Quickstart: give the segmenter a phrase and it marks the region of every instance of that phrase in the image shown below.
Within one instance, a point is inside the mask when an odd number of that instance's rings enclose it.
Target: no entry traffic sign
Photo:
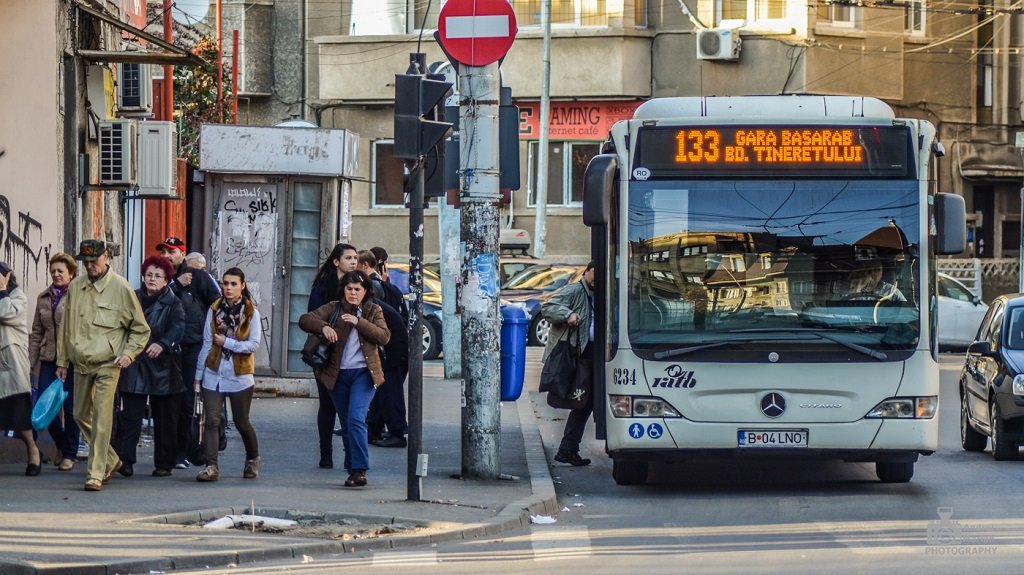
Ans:
[[[517,27],[514,11],[507,0],[449,0],[442,9],[439,16],[438,29],[440,41],[445,50],[458,62],[471,66],[483,66],[499,60],[508,52],[515,38]]]

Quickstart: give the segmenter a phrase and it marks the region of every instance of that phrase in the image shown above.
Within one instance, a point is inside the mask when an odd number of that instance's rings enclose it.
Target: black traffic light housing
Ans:
[[[519,139],[519,108],[512,104],[511,88],[501,87],[500,92],[499,121],[499,188],[515,191],[521,189]],[[454,129],[452,138],[445,142],[444,162],[440,165],[444,167],[445,188],[459,188],[459,179],[458,172],[460,160],[459,139],[459,108],[455,106],[446,107],[445,115],[450,118]]]
[[[436,77],[413,74],[397,74],[395,78],[395,114],[394,137],[394,156],[401,159],[416,160],[425,155],[447,136],[452,127],[451,123],[443,121],[443,101],[451,92],[451,84]]]

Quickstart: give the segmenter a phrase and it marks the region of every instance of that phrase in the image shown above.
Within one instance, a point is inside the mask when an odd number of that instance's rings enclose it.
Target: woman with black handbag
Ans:
[[[369,277],[358,270],[344,274],[340,281],[341,301],[327,304],[299,317],[299,327],[307,333],[317,335],[332,344],[328,360],[322,369],[314,369],[316,380],[329,390],[337,412],[343,419],[344,466],[349,475],[344,483],[345,487],[359,487],[367,485],[366,473],[369,467],[368,435],[366,418],[369,407],[376,390],[385,380],[378,346],[388,344],[390,334],[382,310],[373,300],[373,284]],[[329,320],[339,308],[341,312],[336,325],[332,326]]]
[[[592,371],[594,324],[593,304],[594,264],[591,260],[580,281],[563,287],[542,306],[541,313],[551,326],[544,354],[545,370],[542,374],[541,392],[548,391],[548,403],[554,407],[570,409],[559,448],[554,458],[558,462],[579,466],[589,465],[591,460],[580,456],[579,450],[587,421],[593,413],[592,382]],[[570,372],[565,371],[565,365],[575,352],[575,368]]]

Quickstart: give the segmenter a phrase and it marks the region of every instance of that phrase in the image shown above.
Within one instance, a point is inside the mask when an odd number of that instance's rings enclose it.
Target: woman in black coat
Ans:
[[[338,243],[319,269],[312,285],[308,303],[307,312],[311,312],[330,302],[339,300],[339,279],[349,272],[355,270],[358,260],[358,252],[354,246],[344,243]],[[318,401],[317,424],[320,454],[319,467],[326,469],[333,468],[333,445],[334,421],[338,417],[328,389],[315,377],[318,393]]]
[[[178,448],[177,428],[184,388],[180,362],[180,343],[184,335],[185,323],[184,309],[180,299],[168,287],[169,280],[173,278],[174,270],[169,260],[161,256],[151,256],[142,263],[144,288],[135,291],[151,330],[150,339],[144,352],[127,368],[122,371],[119,382],[121,408],[117,416],[117,427],[113,445],[123,463],[119,472],[126,477],[133,475],[136,451],[148,397],[153,419],[154,455],[154,477],[169,477],[176,463]]]

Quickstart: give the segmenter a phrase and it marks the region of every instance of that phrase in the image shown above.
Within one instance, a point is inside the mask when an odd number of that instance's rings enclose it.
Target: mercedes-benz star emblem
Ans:
[[[772,392],[765,395],[761,400],[760,406],[763,414],[771,418],[776,418],[780,416],[784,413],[786,406],[786,402],[784,398],[780,393]]]

